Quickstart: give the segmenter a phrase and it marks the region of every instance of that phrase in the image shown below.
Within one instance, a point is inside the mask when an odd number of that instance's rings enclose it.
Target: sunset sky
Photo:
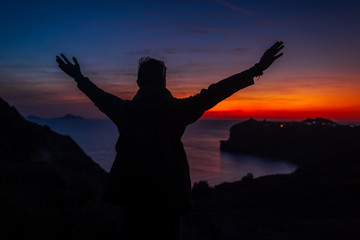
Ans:
[[[323,117],[338,121],[360,121],[360,1],[305,1],[207,0],[185,1],[51,1],[15,1],[3,1],[0,10],[0,96],[13,105],[25,116],[56,117],[69,113],[90,118],[105,118],[77,88],[73,80],[58,69],[55,56],[63,53],[69,57],[76,56],[84,74],[101,88],[124,99],[131,99],[137,90],[136,79],[138,58],[145,56],[150,56],[164,61],[167,66],[167,87],[175,97],[186,97],[197,93],[211,84],[248,68],[258,62],[264,51],[276,41],[281,40],[285,43],[284,56],[274,63],[254,85],[238,92],[206,113],[206,117],[250,117],[272,119],[293,119],[300,120],[311,117]]]

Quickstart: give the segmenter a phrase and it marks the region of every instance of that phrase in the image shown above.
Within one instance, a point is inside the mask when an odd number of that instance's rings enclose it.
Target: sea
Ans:
[[[229,139],[230,127],[240,121],[232,120],[222,120],[204,119],[196,122],[188,126],[186,131],[182,138],[190,167],[190,172],[192,183],[206,180],[211,187],[226,182],[232,182],[241,180],[246,175],[250,173],[255,177],[278,174],[286,174],[294,172],[298,167],[294,164],[280,160],[276,161],[251,155],[246,155],[236,154],[220,151],[220,141]],[[51,119],[31,118],[30,121],[37,123],[41,125],[46,125],[56,132],[63,135],[67,135],[74,139],[83,150],[89,156],[106,171],[109,172],[116,155],[115,146],[118,136],[118,132],[116,127],[110,120],[104,119]]]

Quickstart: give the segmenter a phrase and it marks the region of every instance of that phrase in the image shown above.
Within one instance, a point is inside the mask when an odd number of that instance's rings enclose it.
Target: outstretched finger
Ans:
[[[277,43],[275,44],[277,48],[281,46],[282,44],[283,46],[283,41],[277,41],[279,42],[275,42]]]
[[[281,46],[274,50],[274,55],[275,55],[281,51],[284,47],[284,45],[281,45]]]
[[[283,47],[283,42],[281,41],[276,42],[271,48],[270,47],[271,51],[275,51],[278,50],[278,49]]]
[[[273,44],[269,49],[269,50],[273,50],[277,48],[279,46],[279,42],[277,42]]]
[[[61,55],[67,64],[73,64],[64,56],[66,55],[62,54]]]
[[[65,65],[64,61],[58,56],[56,56],[56,60],[59,64],[60,65]]]
[[[277,55],[275,57],[274,55],[274,60],[275,60],[282,56],[284,54],[282,53],[281,53]]]
[[[79,66],[79,64],[76,58],[74,57],[72,58],[76,66]]]

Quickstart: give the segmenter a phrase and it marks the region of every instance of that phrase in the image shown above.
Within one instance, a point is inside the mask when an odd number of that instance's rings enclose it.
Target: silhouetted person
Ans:
[[[74,78],[79,89],[88,96],[95,105],[114,122],[118,129],[120,135],[116,144],[117,155],[109,174],[108,182],[104,190],[103,199],[111,203],[124,206],[125,235],[127,239],[180,239],[181,214],[192,206],[191,199],[191,187],[189,167],[181,138],[187,126],[200,118],[204,112],[241,89],[254,84],[253,78],[262,74],[282,53],[278,54],[283,47],[283,42],[276,42],[271,48],[266,51],[259,62],[249,69],[225,79],[202,90],[199,94],[183,99],[174,98],[166,87],[166,67],[163,62],[152,58],[141,58],[139,62],[137,83],[140,88],[132,100],[124,100],[102,90],[81,74],[80,67],[77,60],[73,57],[74,65],[62,54],[63,61],[58,55],[56,60],[63,71],[70,76]]]

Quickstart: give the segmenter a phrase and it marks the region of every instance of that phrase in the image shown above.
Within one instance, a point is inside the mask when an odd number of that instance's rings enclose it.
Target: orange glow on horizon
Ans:
[[[304,120],[308,118],[313,118],[320,117],[332,120],[332,121],[351,122],[360,122],[360,110],[331,110],[333,111],[322,110],[317,110],[308,111],[286,110],[281,110],[245,111],[210,111],[205,112],[204,117],[206,119],[237,119],[254,118],[260,120],[264,119],[271,120],[269,119],[286,120],[294,120],[298,121],[300,120]]]
[[[317,84],[303,85],[304,80],[298,79],[281,84],[281,81],[271,80],[242,90],[220,103],[205,113],[205,117],[230,118],[246,118],[250,117],[262,119],[286,119],[301,120],[309,118],[321,117],[336,121],[349,121],[360,122],[360,96],[358,92],[360,88],[360,80],[355,84],[347,84],[345,80],[328,79],[326,83],[316,79],[312,80]]]
[[[358,94],[360,87],[360,82],[356,76],[349,76],[339,79],[335,77],[309,78],[296,77],[288,81],[272,76],[257,82],[253,85],[241,90],[218,104],[204,114],[204,118],[242,119],[251,117],[258,119],[276,119],[303,120],[309,118],[321,117],[336,121],[360,122],[360,94]],[[35,115],[51,117],[50,113],[58,116],[70,113],[88,118],[105,118],[91,102],[76,86],[73,82],[55,79],[54,84],[46,81],[36,84],[26,84],[18,86],[14,91],[12,103],[20,108],[24,109],[25,115]],[[212,82],[216,82],[211,79],[206,81],[202,79],[198,82],[190,82],[173,81],[169,88],[175,98],[184,98],[194,95],[207,88]],[[138,89],[135,83],[113,84],[113,81],[104,83],[99,80],[94,79],[94,83],[104,90],[123,99],[132,99]],[[55,85],[58,80],[59,84]]]

